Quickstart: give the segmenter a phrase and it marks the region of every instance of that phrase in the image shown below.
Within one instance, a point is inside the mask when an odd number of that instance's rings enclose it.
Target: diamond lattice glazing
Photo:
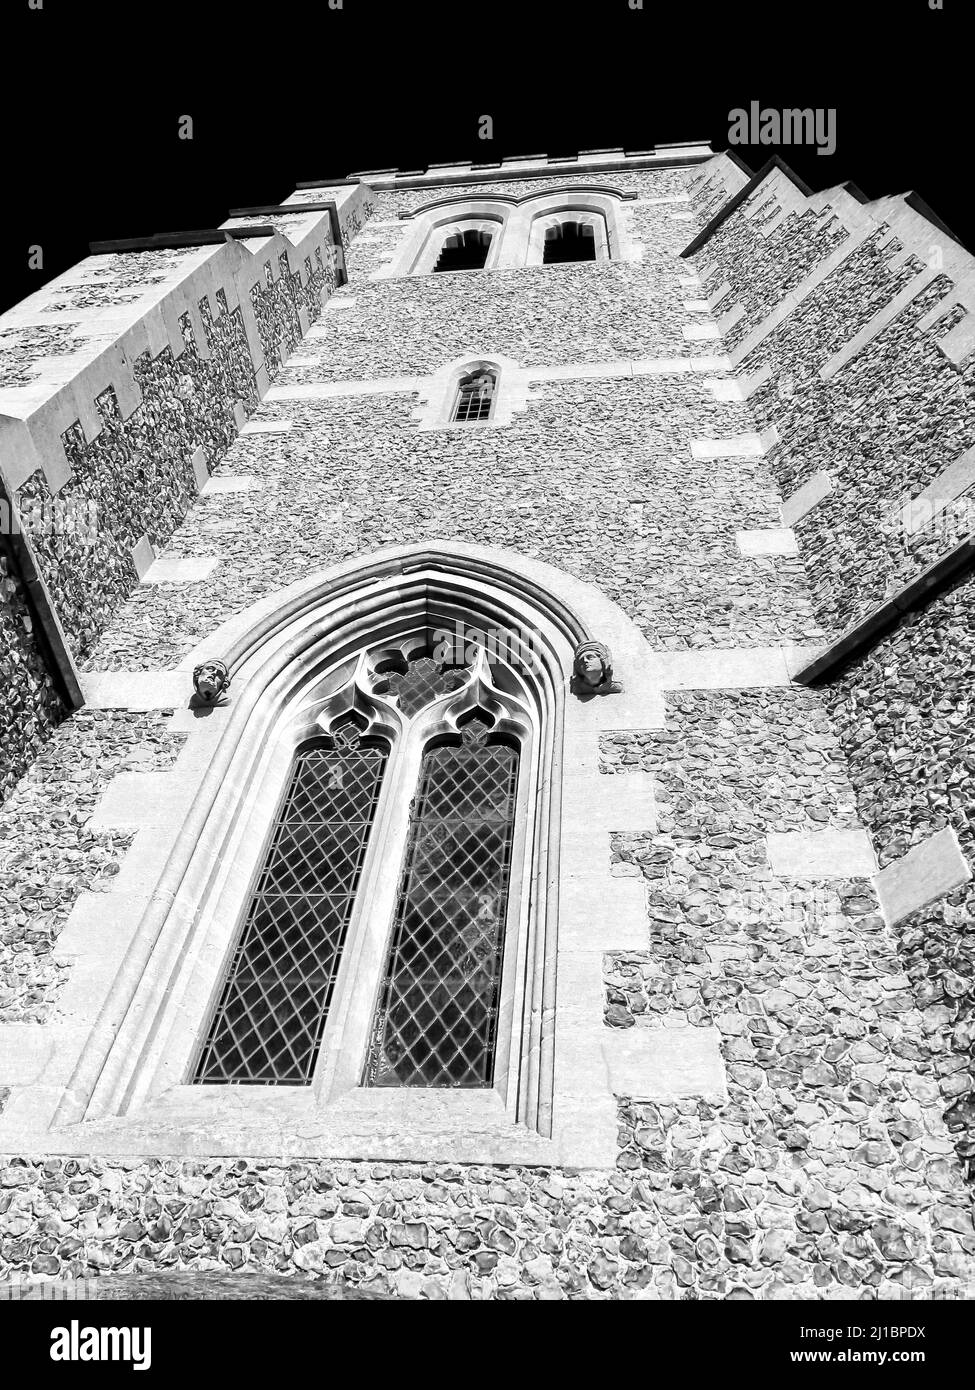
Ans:
[[[292,777],[195,1076],[199,1083],[308,1084],[316,1061],[387,758],[386,748],[360,746],[353,731],[345,731],[335,748],[314,747],[298,753]]]
[[[465,728],[461,745],[431,749],[425,756],[410,834],[403,885],[366,1075],[367,1084],[380,1086],[483,1087],[492,1083],[497,1015],[519,758],[515,749],[486,741],[486,727],[477,720]]]

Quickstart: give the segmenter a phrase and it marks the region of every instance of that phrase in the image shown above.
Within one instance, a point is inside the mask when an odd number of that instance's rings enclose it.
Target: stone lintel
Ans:
[[[191,683],[184,672],[154,670],[145,672],[89,672],[81,674],[80,681],[86,707],[94,709],[115,709],[133,711],[145,711],[178,707],[187,703],[193,693]]]
[[[901,514],[905,530],[912,535],[924,530],[934,518],[975,485],[975,445],[961,454],[938,475],[917,497],[905,504]]]
[[[737,689],[775,687],[790,685],[796,664],[809,659],[817,649],[798,646],[778,646],[746,648],[701,648],[689,651],[656,653],[661,687],[666,690],[693,689]]]
[[[743,400],[747,400],[773,377],[773,368],[767,364],[743,378],[739,378]]]
[[[682,326],[683,337],[688,341],[712,341],[719,340],[721,336],[720,330],[716,324],[697,323]]]
[[[691,454],[694,459],[726,459],[763,457],[778,440],[778,433],[774,426],[760,434],[748,433],[721,439],[694,438],[690,443]]]
[[[743,305],[737,304],[730,308],[718,318],[717,325],[722,337],[746,316],[747,311]]]
[[[242,436],[258,434],[267,434],[288,432],[294,429],[293,421],[288,420],[279,420],[257,421],[252,420],[248,422],[240,432]]]

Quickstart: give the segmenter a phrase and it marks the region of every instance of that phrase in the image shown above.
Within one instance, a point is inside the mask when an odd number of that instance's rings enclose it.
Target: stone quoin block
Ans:
[[[884,866],[876,876],[877,892],[885,918],[893,926],[930,904],[972,880],[972,866],[962,852],[954,829],[948,826],[915,845],[902,857]]]

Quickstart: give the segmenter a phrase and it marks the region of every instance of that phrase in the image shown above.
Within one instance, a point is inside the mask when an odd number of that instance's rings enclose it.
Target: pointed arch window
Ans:
[[[481,227],[473,226],[453,230],[445,237],[438,257],[433,267],[434,272],[450,272],[485,268],[493,237],[491,232]]]
[[[432,649],[426,640],[358,656],[356,675],[327,703],[335,714],[322,716],[328,734],[299,744],[193,1076],[197,1084],[308,1085],[313,1081],[350,930],[379,932],[385,956],[366,1045],[363,1086],[490,1088],[493,1083],[520,763],[518,723],[506,725],[487,661]],[[382,813],[387,765],[393,757],[397,791],[413,797],[399,843],[387,833],[372,855],[371,887],[359,895],[374,822]],[[402,862],[400,886],[384,936],[369,897],[391,864]]]
[[[490,418],[497,390],[497,372],[487,368],[478,368],[461,376],[452,417],[454,423],[474,423],[484,421]]]
[[[405,868],[366,1071],[366,1084],[377,1086],[486,1087],[492,1085],[520,754],[517,747],[490,736],[487,723],[475,717],[464,726],[460,738],[425,752],[410,831]]]
[[[291,776],[194,1078],[197,1083],[307,1084],[311,1079],[341,958],[388,755],[388,745],[378,740],[363,740],[354,722],[338,728],[334,738],[300,748],[295,757]]]
[[[310,587],[295,613],[274,610],[229,648],[240,675],[237,699],[178,860],[138,927],[140,977],[121,976],[102,1030],[89,1040],[58,1121],[114,1119],[140,1136],[172,1115],[225,1152],[286,1142],[289,1152],[413,1159],[503,1152],[513,1161],[591,1161],[592,1097],[599,1101],[601,1154],[611,1149],[616,1109],[603,1080],[575,1062],[589,1044],[588,1019],[556,1018],[557,979],[575,988],[579,933],[590,932],[594,962],[604,950],[586,911],[574,909],[560,946],[559,864],[582,864],[583,849],[561,827],[562,771],[567,730],[589,737],[567,697],[572,654],[586,631],[563,593],[487,554],[416,548],[417,563],[381,560],[376,567],[337,572]],[[458,373],[498,364],[476,359],[456,366]]]
[[[573,220],[562,220],[544,229],[543,264],[555,264],[596,260],[596,243],[594,226],[585,222]]]

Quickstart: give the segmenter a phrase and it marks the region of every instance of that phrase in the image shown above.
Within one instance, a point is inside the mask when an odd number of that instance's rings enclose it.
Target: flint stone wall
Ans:
[[[141,578],[132,553],[140,543],[158,550],[167,543],[208,476],[335,287],[338,260],[328,213],[260,218],[279,224],[274,235],[198,248],[173,248],[92,256],[0,318],[0,467],[73,659],[82,662]],[[43,663],[7,592],[2,596],[4,633],[10,632],[10,656],[3,661],[0,692],[5,736],[0,744],[0,794],[19,776],[59,715],[44,689]],[[339,225],[358,227],[369,205],[358,188],[340,193]]]
[[[972,533],[975,524],[975,488],[912,534],[901,522],[901,509],[975,442],[975,353],[947,354],[946,335],[968,320],[974,263],[935,224],[908,217],[900,199],[876,205],[877,228],[739,364],[744,376],[766,367],[770,376],[748,399],[760,428],[776,427],[781,442],[769,459],[784,496],[790,496],[815,473],[827,472],[834,488],[794,525],[817,619],[834,637]],[[975,581],[970,576],[926,604],[821,691],[848,764],[860,816],[871,832],[881,868],[946,826],[952,826],[968,862],[975,865],[975,660]],[[975,891],[972,882],[898,926],[901,956],[924,1013],[924,1028],[959,1157],[975,1173],[975,1022],[975,956],[971,946]],[[747,311],[726,342],[740,342],[799,282],[793,267],[814,267],[834,248],[816,234],[830,215],[830,194],[806,201],[793,191],[794,208],[765,239],[755,234],[755,213],[767,196],[765,183],[703,244],[694,260],[710,271],[704,288],[731,282],[722,306],[740,302]],[[822,366],[901,292],[908,302],[829,380],[821,377]],[[784,197],[782,180],[774,174],[766,183]],[[827,206],[803,212],[805,201]],[[837,189],[835,213],[845,206]]]
[[[656,781],[659,819],[652,834],[605,839],[616,873],[649,882],[647,948],[606,959],[606,1022],[609,1027],[716,1026],[721,1036],[730,1099],[721,1107],[693,1098],[669,1106],[620,1095],[618,1165],[607,1172],[407,1164],[137,1161],[12,1156],[0,1174],[0,1275],[47,1279],[113,1272],[270,1270],[409,1298],[970,1297],[975,1256],[970,1194],[943,1119],[941,1019],[914,990],[913,959],[880,917],[869,880],[773,881],[764,844],[770,831],[854,826],[856,774],[822,693],[788,690],[684,692],[668,699],[667,728],[603,741],[605,775],[648,769]],[[172,536],[169,554],[219,558],[211,585],[142,586],[117,613],[86,658],[92,670],[169,666],[228,617],[287,581],[337,560],[424,535],[474,540],[550,560],[614,596],[660,650],[752,646],[822,637],[802,570],[791,557],[744,558],[735,545],[736,531],[777,527],[781,491],[765,458],[693,459],[691,439],[740,435],[756,426],[749,402],[719,401],[700,378],[688,375],[536,383],[526,409],[501,430],[417,432],[411,393],[264,402],[255,419],[290,429],[236,439],[219,466],[222,479],[248,479],[248,491],[201,497]],[[334,308],[301,350],[321,362],[283,370],[278,384],[423,375],[464,352],[500,351],[527,365],[685,354],[681,248],[697,224],[674,218],[673,202],[633,207],[631,229],[646,251],[634,266],[540,267],[496,275],[370,282],[399,246],[396,210],[430,200],[430,191],[378,195],[373,231],[350,248],[349,308]],[[125,849],[84,838],[95,765],[83,763],[79,804],[73,791],[76,715],[48,744],[50,791],[26,778],[15,793],[37,812],[29,840],[9,826],[19,855],[72,824],[58,896],[91,887]],[[102,765],[174,756],[164,718],[105,713]],[[57,988],[25,943],[24,1017],[55,1018]],[[644,200],[692,188],[689,170],[625,176]],[[730,161],[719,161],[701,206],[713,209],[742,179]]]

